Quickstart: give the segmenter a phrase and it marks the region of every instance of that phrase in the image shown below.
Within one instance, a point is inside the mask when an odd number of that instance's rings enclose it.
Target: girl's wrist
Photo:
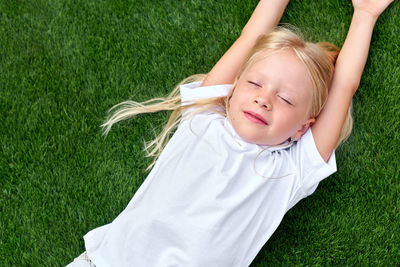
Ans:
[[[354,9],[354,12],[353,17],[356,16],[362,19],[368,21],[366,22],[371,22],[375,24],[380,14],[378,14],[374,12],[361,9]]]
[[[374,26],[379,16],[379,14],[377,14],[360,9],[355,9],[353,15],[353,21],[354,19],[363,21],[363,23],[367,23],[373,26]]]

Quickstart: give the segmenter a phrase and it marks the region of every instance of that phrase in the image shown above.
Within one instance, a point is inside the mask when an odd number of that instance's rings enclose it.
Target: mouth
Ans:
[[[250,111],[244,111],[244,114],[247,119],[252,122],[258,124],[264,125],[268,125],[268,124],[264,118],[260,115],[254,112]]]

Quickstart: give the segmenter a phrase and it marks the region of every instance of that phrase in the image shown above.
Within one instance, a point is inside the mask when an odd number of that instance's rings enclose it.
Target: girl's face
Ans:
[[[278,145],[284,142],[290,138],[300,138],[314,120],[308,116],[312,101],[312,84],[305,67],[292,50],[283,50],[256,61],[244,71],[238,80],[229,103],[229,119],[236,132],[247,142],[262,145]]]

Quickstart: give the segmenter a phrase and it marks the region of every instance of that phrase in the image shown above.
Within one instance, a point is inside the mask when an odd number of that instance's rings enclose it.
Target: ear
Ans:
[[[317,120],[313,117],[309,119],[308,119],[296,133],[292,136],[291,135],[291,139],[299,140],[307,131],[312,125]]]

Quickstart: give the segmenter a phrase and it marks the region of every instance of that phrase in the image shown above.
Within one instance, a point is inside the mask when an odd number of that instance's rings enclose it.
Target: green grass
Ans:
[[[115,1],[111,0],[54,1],[0,0],[0,113],[1,117],[0,192],[0,266],[64,266],[84,250],[82,235],[94,228],[110,222],[121,212],[147,175],[145,168],[151,161],[142,154],[143,140],[149,140],[158,131],[167,114],[143,116],[116,126],[107,138],[101,137],[100,127],[110,106],[128,99],[143,100],[167,94],[177,82],[192,74],[207,72],[239,34],[258,1],[222,0]],[[398,266],[400,262],[400,184],[399,180],[400,100],[400,3],[396,2],[379,18],[372,42],[370,54],[359,91],[354,98],[354,131],[348,142],[337,151],[338,172],[322,182],[314,194],[301,202],[286,215],[281,225],[253,262],[252,266],[325,265]],[[282,20],[304,29],[313,41],[330,41],[338,45],[343,43],[352,13],[351,1],[329,0],[299,0],[291,2]]]

